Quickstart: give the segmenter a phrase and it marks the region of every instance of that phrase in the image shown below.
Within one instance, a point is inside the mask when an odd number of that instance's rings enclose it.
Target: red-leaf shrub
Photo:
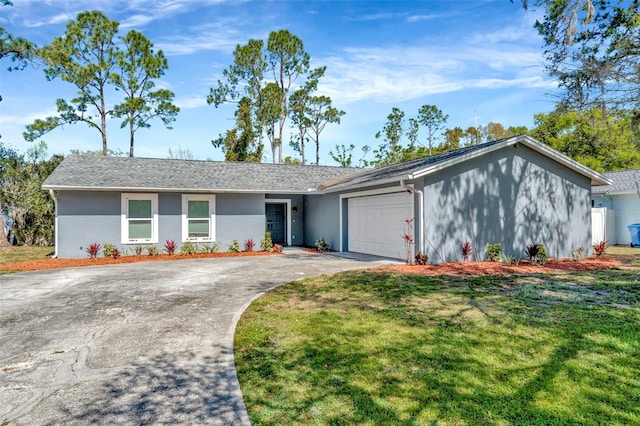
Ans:
[[[595,256],[598,258],[605,254],[606,251],[608,247],[607,241],[606,240],[602,240],[592,246],[594,251]]]
[[[101,249],[101,244],[97,243],[91,243],[86,249],[86,251],[89,255],[91,259],[93,259],[97,258],[97,256]]]
[[[177,245],[175,241],[173,240],[167,240],[164,245],[164,248],[168,255],[174,255],[175,252],[177,248]]]
[[[244,243],[244,251],[249,251],[247,252],[253,251],[255,247],[255,242],[252,240],[254,239],[248,238]]]
[[[466,241],[462,244],[461,244],[459,248],[463,256],[464,260],[464,261],[468,261],[470,257],[470,255],[473,250],[473,248],[471,244],[468,240],[464,240]]]

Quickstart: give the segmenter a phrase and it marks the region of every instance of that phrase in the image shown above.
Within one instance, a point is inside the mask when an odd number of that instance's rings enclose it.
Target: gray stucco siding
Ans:
[[[138,243],[122,244],[121,225],[121,192],[79,191],[58,191],[58,217],[57,242],[58,256],[62,258],[79,258],[88,256],[85,250],[89,244],[96,242],[101,244],[110,243],[121,249],[132,249]],[[220,250],[226,250],[234,239],[238,240],[241,246],[249,238],[253,239],[257,248],[264,235],[264,194],[226,194],[215,194],[216,211],[215,222],[215,240],[220,243]],[[158,241],[156,245],[161,252],[166,240],[175,240],[180,247],[182,240],[182,193],[158,193]]]
[[[433,262],[462,260],[458,247],[466,240],[470,240],[476,251],[471,258],[485,259],[486,255],[486,245],[492,243],[502,243],[504,251],[515,258],[525,258],[524,245],[535,242],[545,244],[550,257],[570,257],[572,250],[578,247],[589,248],[591,243],[590,184],[589,179],[522,145],[517,145],[489,153],[479,158],[467,161],[424,178],[425,213],[424,211],[426,250]]]
[[[242,194],[225,193],[216,195],[216,241],[221,244],[220,250],[225,252],[234,239],[239,241],[242,250],[244,242],[248,239],[253,239],[256,245],[256,249],[259,249],[260,240],[264,238],[265,226],[265,198],[264,194]]]
[[[58,256],[64,258],[70,258],[87,257],[86,247],[95,242],[102,244],[109,243],[120,245],[120,210],[121,206],[120,193],[109,192],[67,191],[59,191],[57,195],[58,201],[58,213],[57,248]]]
[[[314,246],[317,239],[324,238],[331,250],[339,250],[341,234],[340,225],[340,201],[339,194],[333,193],[334,194],[314,195],[304,195],[304,244],[308,246]]]

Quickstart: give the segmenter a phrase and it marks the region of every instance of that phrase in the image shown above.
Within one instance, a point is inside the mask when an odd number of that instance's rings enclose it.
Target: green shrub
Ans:
[[[137,256],[141,255],[144,251],[145,250],[144,246],[140,245],[136,245],[133,249],[133,251]]]
[[[193,255],[197,253],[198,251],[197,245],[190,241],[185,241],[180,247],[178,254],[181,255]]]
[[[324,238],[319,238],[321,239],[316,240],[315,245],[318,251],[322,251],[321,252],[330,250],[329,249],[329,246]]]
[[[220,250],[220,243],[216,242],[214,242],[210,244],[205,244],[201,246],[200,252],[205,253],[214,253]]]
[[[487,247],[487,260],[494,262],[499,262],[503,253],[503,252],[501,243],[496,243],[494,244],[488,244]]]
[[[115,245],[109,243],[105,243],[104,242],[102,251],[105,258],[112,258],[115,250],[117,250],[116,249]]]
[[[147,254],[150,256],[157,256],[159,253],[158,249],[155,245],[151,245],[146,247]]]
[[[238,253],[240,252],[240,245],[238,240],[233,240],[231,244],[228,246],[228,250],[229,252]]]
[[[271,233],[267,231],[264,235],[264,239],[261,240],[260,243],[261,250],[266,251],[271,251],[273,248],[273,244],[271,236]]]

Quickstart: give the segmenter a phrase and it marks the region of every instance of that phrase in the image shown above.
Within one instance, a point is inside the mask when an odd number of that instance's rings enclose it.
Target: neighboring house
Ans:
[[[160,250],[166,240],[221,243],[222,251],[235,239],[241,243],[249,238],[257,242],[270,230],[275,243],[312,246],[318,238],[324,238],[333,250],[358,252],[402,259],[407,256],[403,234],[409,233],[413,240],[412,252],[426,252],[433,262],[462,260],[457,247],[467,239],[476,249],[474,258],[483,259],[488,243],[502,243],[506,253],[522,258],[524,246],[533,242],[546,244],[550,256],[567,258],[576,247],[591,245],[591,186],[612,183],[601,175],[527,136],[518,136],[376,169],[368,169],[134,158],[68,156],[43,184],[44,189],[52,190],[56,197],[56,248],[58,257],[83,257],[85,247],[94,242],[113,243],[122,248],[143,244],[156,244]]]
[[[605,240],[611,245],[617,244],[628,245],[632,242],[628,225],[640,223],[640,169],[634,170],[603,173],[604,176],[611,180],[613,184],[602,186],[594,186],[592,190],[593,238],[594,242]]]

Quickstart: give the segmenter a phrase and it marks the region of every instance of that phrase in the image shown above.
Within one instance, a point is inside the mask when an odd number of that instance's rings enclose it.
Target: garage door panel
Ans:
[[[397,258],[405,258],[405,248],[402,236],[406,231],[405,224],[406,219],[413,217],[413,197],[405,192],[350,198],[348,202],[348,251]]]

